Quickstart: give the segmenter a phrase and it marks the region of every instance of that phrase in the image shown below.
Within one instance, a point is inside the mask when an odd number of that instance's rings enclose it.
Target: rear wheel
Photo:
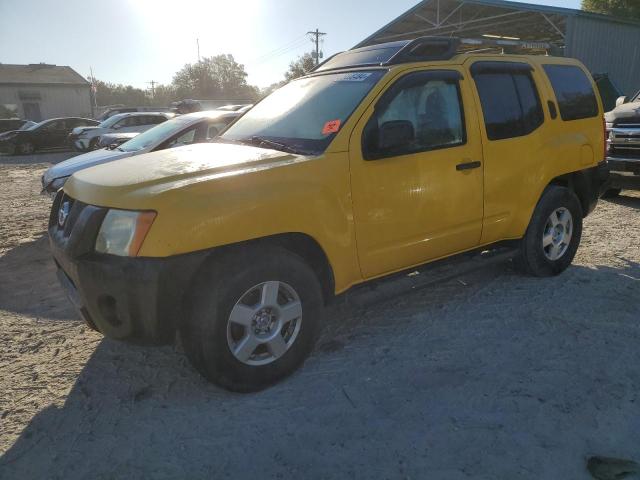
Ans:
[[[576,253],[581,240],[583,212],[578,199],[572,191],[564,187],[558,186],[550,186],[546,190],[535,209],[525,236],[521,242],[519,254],[516,258],[516,264],[520,269],[529,274],[542,277],[556,275],[564,271],[571,263]]]
[[[198,277],[193,294],[189,300],[190,310],[181,329],[181,335],[187,356],[196,369],[209,380],[232,391],[248,392],[262,389],[289,375],[302,364],[312,349],[318,334],[323,306],[320,284],[313,270],[298,256],[278,247],[264,247],[251,252],[231,254],[211,262]]]

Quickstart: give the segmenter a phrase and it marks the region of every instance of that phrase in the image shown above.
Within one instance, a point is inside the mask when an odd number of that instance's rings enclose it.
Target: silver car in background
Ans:
[[[123,113],[111,116],[97,126],[91,127],[82,127],[74,128],[69,136],[69,143],[78,151],[86,151],[93,150],[98,147],[99,137],[104,134],[116,132],[135,132],[140,133],[150,129],[174,117],[176,114],[164,112],[148,112],[140,113],[137,112],[133,113]]]
[[[196,143],[201,143],[209,141],[215,137],[228,125],[243,114],[238,112],[220,111],[204,111],[178,116],[154,127],[113,149],[101,149],[77,156],[50,167],[41,178],[43,193],[53,194],[59,190],[70,176],[77,171],[97,165],[145,153]]]

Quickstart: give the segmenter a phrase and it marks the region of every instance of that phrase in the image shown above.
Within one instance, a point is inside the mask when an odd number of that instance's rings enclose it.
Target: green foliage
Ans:
[[[246,79],[247,75],[243,65],[237,63],[231,54],[205,58],[194,64],[187,64],[174,76],[172,84],[178,98],[213,99],[221,99],[255,101],[259,96],[259,90],[255,87],[248,84]]]
[[[636,0],[582,0],[582,10],[598,13],[611,15],[619,17],[635,19],[640,21],[640,1]]]
[[[285,73],[285,77],[286,81],[290,81],[294,79],[305,75],[315,68],[316,65],[315,60],[310,53],[305,53],[296,60],[291,62],[288,69]]]
[[[129,85],[117,84],[95,80],[94,84],[96,87],[96,97],[98,105],[113,105],[142,106],[150,106],[150,99],[145,91],[141,89],[135,88]]]
[[[168,107],[173,101],[188,99],[218,99],[253,102],[260,97],[260,89],[247,83],[247,75],[243,65],[236,63],[232,55],[219,55],[212,57],[206,58],[194,64],[186,64],[180,71],[176,73],[171,84],[167,85],[157,84],[153,90],[136,88],[129,85],[116,84],[95,80],[97,105],[156,106]]]
[[[7,118],[15,118],[19,117],[19,116],[16,110],[8,107],[2,104],[0,104],[0,118],[4,119]]]

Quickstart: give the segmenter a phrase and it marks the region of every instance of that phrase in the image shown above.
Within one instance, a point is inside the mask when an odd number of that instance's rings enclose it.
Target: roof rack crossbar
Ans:
[[[423,61],[444,61],[449,60],[459,53],[482,48],[499,48],[512,47],[530,50],[541,50],[547,52],[553,48],[552,44],[545,42],[520,40],[505,38],[466,38],[427,36],[414,39],[367,46],[349,50],[332,56],[317,67],[312,71],[323,71],[366,66],[384,66]],[[375,56],[383,50],[387,52],[384,57]],[[348,57],[358,59],[350,62]]]

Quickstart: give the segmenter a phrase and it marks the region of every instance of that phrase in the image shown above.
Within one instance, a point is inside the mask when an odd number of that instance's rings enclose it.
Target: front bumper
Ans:
[[[89,139],[79,138],[78,135],[70,134],[68,137],[68,144],[72,147],[77,151],[87,151],[89,148]]]
[[[608,138],[607,142],[610,149],[612,147],[616,149],[640,150],[640,128],[627,128],[613,127],[608,132]]]
[[[90,327],[111,338],[144,344],[166,344],[172,342],[179,322],[183,315],[182,301],[195,272],[205,256],[206,252],[162,258],[121,257],[96,253],[94,249],[95,239],[108,209],[85,204],[69,198],[60,190],[54,201],[48,229],[51,249],[58,271],[58,277],[70,300],[80,315]],[[58,222],[59,206],[65,202],[70,202],[71,206],[68,217],[61,227]]]

